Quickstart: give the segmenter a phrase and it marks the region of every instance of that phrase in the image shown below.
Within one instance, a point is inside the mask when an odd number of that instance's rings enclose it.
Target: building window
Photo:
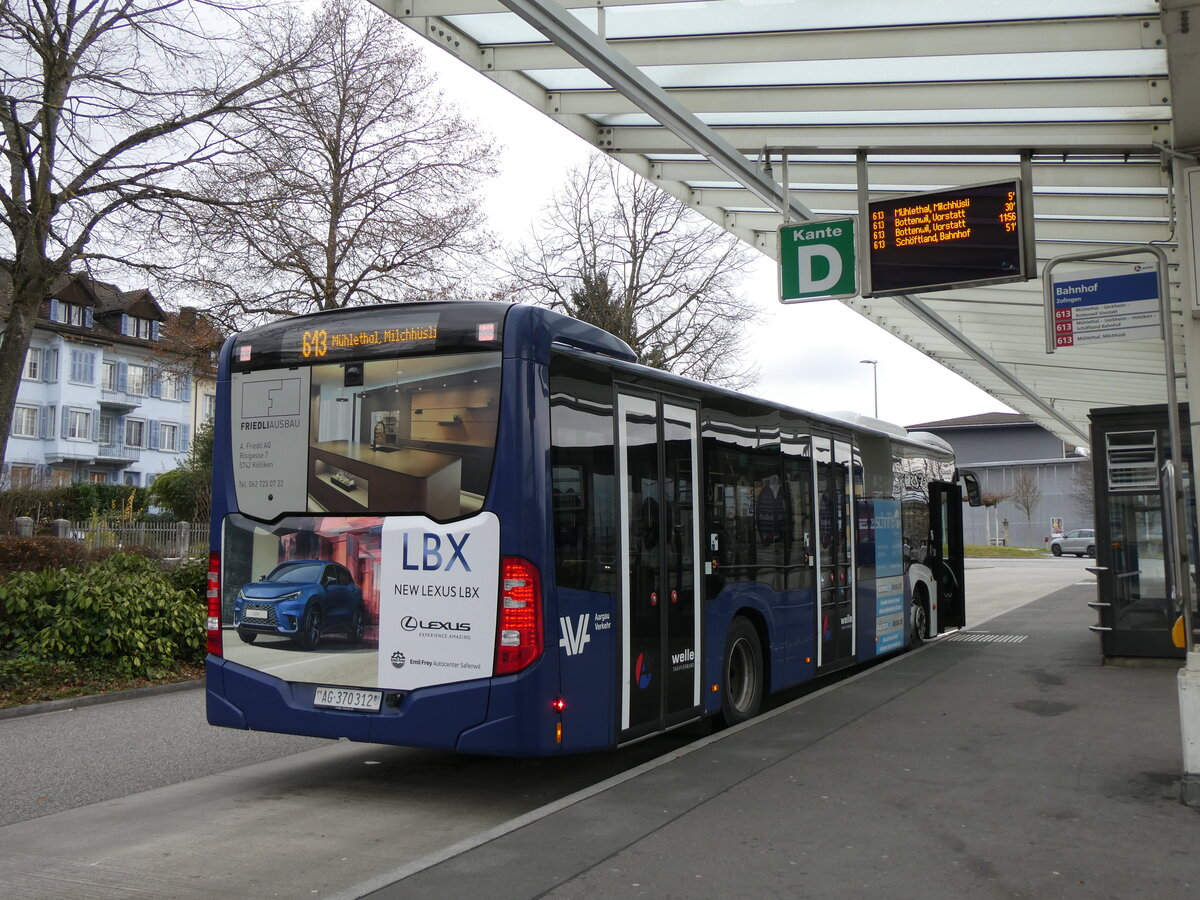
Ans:
[[[111,445],[114,443],[113,436],[113,430],[114,420],[112,416],[105,415],[101,415],[99,422],[99,442],[103,445]]]
[[[53,468],[51,471],[51,482],[53,487],[62,487],[69,486],[72,482],[72,476],[73,474],[71,469]]]
[[[102,484],[106,483],[107,479],[106,473],[101,471],[92,471],[88,473],[88,481],[97,484]]]
[[[138,487],[138,485],[140,474],[136,472],[126,471],[124,474],[124,484],[127,486]]]
[[[118,390],[118,367],[116,363],[112,361],[103,361],[101,369],[101,385],[102,389],[112,391]]]
[[[178,425],[163,422],[160,426],[160,443],[159,448],[164,451],[176,451],[178,448]]]
[[[35,485],[36,479],[36,467],[32,466],[26,466],[12,465],[9,474],[10,488],[14,490],[32,489]]]
[[[94,383],[94,371],[95,353],[86,351],[71,349],[71,382],[90,385]]]
[[[203,395],[202,408],[202,414],[205,421],[211,421],[215,415],[215,394],[209,394],[207,393]]]
[[[147,387],[147,370],[145,366],[137,365],[130,365],[128,368],[127,381],[128,393],[136,395],[145,395]]]
[[[167,400],[179,400],[179,382],[178,377],[170,373],[163,373],[161,376],[161,398]]]
[[[143,339],[148,340],[152,339],[153,331],[153,324],[151,320],[137,317],[130,317],[129,322],[129,330],[131,335]]]
[[[35,380],[40,380],[41,375],[42,353],[42,349],[30,347],[27,352],[22,377],[26,379]]]
[[[125,426],[125,442],[128,447],[141,448],[145,446],[144,442],[145,436],[145,422],[140,420],[127,419]]]
[[[91,428],[91,413],[88,411],[71,409],[68,413],[68,425],[67,438],[74,440],[90,440]]]
[[[12,435],[19,437],[38,438],[38,409],[31,407],[17,406],[14,410],[12,424]]]
[[[85,307],[79,304],[59,301],[58,306],[59,315],[58,321],[65,324],[83,327],[86,325],[86,316]]]

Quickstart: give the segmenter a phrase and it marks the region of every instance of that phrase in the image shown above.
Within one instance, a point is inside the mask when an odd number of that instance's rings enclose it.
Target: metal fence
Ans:
[[[61,519],[51,523],[53,535],[79,540],[89,549],[108,547],[148,547],[167,557],[205,557],[209,550],[209,522],[130,522],[95,520],[72,522]],[[29,519],[24,529],[22,519],[17,519],[14,534],[33,534],[33,521]]]

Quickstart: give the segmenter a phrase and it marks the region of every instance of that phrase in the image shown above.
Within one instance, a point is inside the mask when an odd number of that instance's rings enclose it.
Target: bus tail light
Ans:
[[[219,657],[223,655],[221,624],[220,556],[219,552],[210,552],[207,582],[207,604],[206,647],[208,653]]]
[[[538,569],[527,561],[517,557],[503,557],[501,561],[501,590],[495,671],[496,675],[510,674],[521,670],[539,658],[543,651],[542,598]]]

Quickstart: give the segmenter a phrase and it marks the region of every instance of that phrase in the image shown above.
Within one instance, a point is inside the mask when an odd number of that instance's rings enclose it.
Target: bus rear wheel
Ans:
[[[911,605],[911,637],[910,646],[914,648],[920,646],[928,635],[928,616],[924,603],[919,599],[914,599]]]
[[[763,694],[763,669],[761,645],[757,631],[748,619],[739,616],[734,619],[727,635],[722,664],[722,700],[720,718],[722,726],[732,726],[752,718],[760,711]]]

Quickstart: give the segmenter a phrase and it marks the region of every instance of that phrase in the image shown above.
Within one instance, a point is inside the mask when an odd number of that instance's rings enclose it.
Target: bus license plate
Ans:
[[[377,712],[381,709],[382,691],[361,690],[322,686],[315,689],[314,706],[348,710]]]
[[[254,619],[267,620],[267,610],[263,609],[249,608],[244,611],[244,619]]]

